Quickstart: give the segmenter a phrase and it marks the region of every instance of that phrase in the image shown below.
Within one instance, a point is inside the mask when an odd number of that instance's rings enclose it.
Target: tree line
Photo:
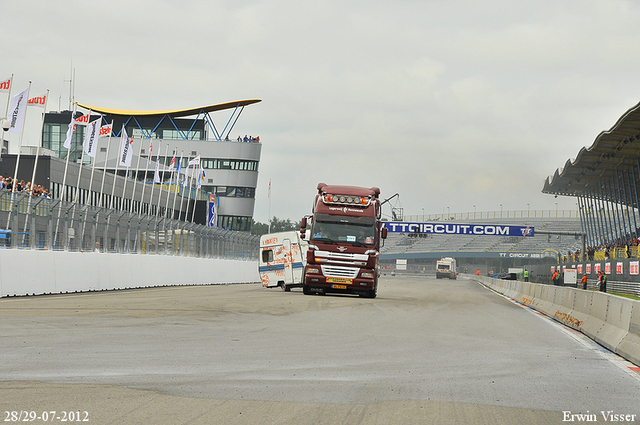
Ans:
[[[300,221],[294,222],[289,219],[280,219],[274,216],[271,222],[271,233],[274,233],[286,231],[296,230],[296,231],[300,229]],[[252,219],[251,234],[259,236],[269,233],[269,224],[267,223],[256,222],[256,221]]]

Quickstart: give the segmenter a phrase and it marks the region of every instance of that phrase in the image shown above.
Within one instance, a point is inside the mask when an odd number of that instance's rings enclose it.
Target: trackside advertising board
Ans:
[[[386,227],[388,232],[401,233],[443,234],[470,235],[510,236],[530,237],[534,237],[534,227],[526,226],[501,225],[491,224],[467,224],[445,223],[440,222],[426,223],[394,222],[383,222],[381,227]]]
[[[217,227],[217,208],[216,195],[210,194],[209,197],[209,201],[207,207],[207,227]]]

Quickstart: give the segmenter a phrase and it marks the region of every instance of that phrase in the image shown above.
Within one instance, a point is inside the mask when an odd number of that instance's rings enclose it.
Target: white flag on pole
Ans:
[[[34,97],[29,99],[28,102],[28,106],[37,106],[43,108],[45,107],[47,94],[43,94],[43,95]]]
[[[63,145],[68,151],[71,147],[71,143],[73,134],[73,132],[75,129],[74,119],[73,117],[75,113],[75,110],[71,115],[71,120],[66,134],[66,138],[64,143]]]
[[[95,120],[89,123],[86,130],[86,134],[84,146],[84,152],[89,156],[93,158],[95,157],[97,146],[97,141],[99,136],[101,119],[100,117]]]
[[[133,155],[132,152],[133,135],[130,139],[127,134],[124,125],[122,129],[121,143],[121,147],[119,159],[119,165],[127,168],[131,166],[132,158]]]
[[[159,171],[159,161],[160,160],[156,161],[156,167],[154,177],[154,182],[157,183],[161,183]]]
[[[183,186],[187,186],[188,180],[189,171],[189,167],[188,165],[185,171],[183,183]]]
[[[188,166],[197,165],[199,166],[200,164],[200,157],[198,154],[198,156],[188,162]]]
[[[79,116],[74,120],[74,124],[84,125],[88,125],[90,117],[90,115],[89,114],[85,114],[81,116]]]
[[[11,132],[20,134],[22,128],[22,124],[24,120],[26,111],[28,91],[30,89],[28,88],[17,94],[12,98],[8,119],[10,124],[9,131]]]
[[[109,137],[112,131],[112,126],[111,124],[107,124],[100,127],[99,136],[100,137]]]
[[[10,78],[0,82],[0,92],[9,92],[10,90],[12,80]]]

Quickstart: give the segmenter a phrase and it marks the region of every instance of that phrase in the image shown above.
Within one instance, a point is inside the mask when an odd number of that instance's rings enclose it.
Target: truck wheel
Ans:
[[[281,286],[282,291],[287,291],[287,287],[285,283],[283,283],[285,282],[281,283],[280,288]]]
[[[310,290],[309,292],[309,287],[307,285],[303,285],[303,294],[306,295],[311,295]]]

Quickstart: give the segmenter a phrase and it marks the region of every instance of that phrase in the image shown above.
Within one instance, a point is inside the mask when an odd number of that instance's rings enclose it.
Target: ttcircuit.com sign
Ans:
[[[388,229],[388,232],[403,233],[442,234],[475,235],[507,236],[534,237],[534,227],[526,226],[494,225],[472,224],[438,223],[419,223],[397,222],[383,222],[382,225]]]

